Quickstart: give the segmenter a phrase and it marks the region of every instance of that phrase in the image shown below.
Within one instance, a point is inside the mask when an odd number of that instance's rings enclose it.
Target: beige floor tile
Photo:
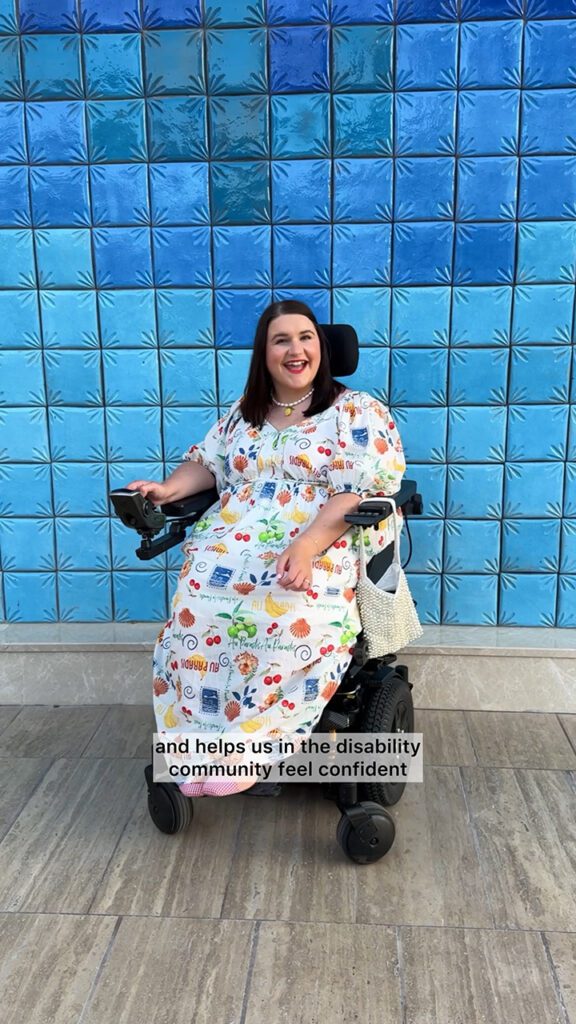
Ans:
[[[533,932],[510,932],[485,930],[402,928],[400,932],[400,957],[406,1005],[402,1024],[527,1024],[566,1024],[556,992],[541,936]]]
[[[576,933],[571,934],[552,932],[546,932],[544,938],[548,947],[554,970],[559,984],[560,996],[565,1008],[569,1024],[576,1022]],[[576,929],[576,922],[573,927]]]
[[[569,739],[574,750],[576,750],[576,714],[560,714],[558,717]]]
[[[228,886],[222,912],[223,917],[282,919],[287,920],[352,922],[355,917],[356,897],[360,867],[347,859],[336,841],[336,829],[340,814],[335,804],[323,798],[320,787],[289,782],[279,797],[260,797],[241,795],[231,799],[243,801],[244,808],[234,860],[230,865]]]
[[[242,797],[194,799],[192,823],[184,832],[171,836],[160,832],[151,820],[148,810],[146,789],[144,788],[99,886],[90,909],[91,913],[140,914],[166,916],[219,917],[229,877],[235,863],[234,849],[242,807]]]
[[[576,920],[576,819],[574,812],[576,801],[576,773],[515,769],[465,768],[461,771],[472,821],[477,837],[481,862],[487,881],[487,889],[497,927],[571,930]]]
[[[365,1024],[398,1024],[401,1019],[401,1001],[395,930],[367,925],[263,922],[260,926],[253,970],[250,977],[245,1024],[320,1024],[335,1021],[351,1024],[356,1021]]]
[[[123,918],[111,950],[80,1024],[153,1024],[236,1024],[240,1021],[251,950],[253,924],[249,922],[146,918]]]
[[[97,973],[113,934],[115,918],[62,915],[0,914],[0,1002],[4,1024],[77,1024]]]
[[[570,745],[556,715],[539,713],[487,712],[464,712],[479,764],[489,767],[505,767],[563,769],[576,768],[576,754]]]
[[[60,759],[54,763],[0,843],[0,910],[63,913],[86,913],[136,801],[146,787],[143,776],[144,761],[137,759]]]
[[[0,840],[4,836],[47,771],[52,763],[52,758],[0,758]]]
[[[423,733],[423,765],[445,765],[449,766],[472,765],[476,763],[476,758],[465,721],[464,712],[456,710],[417,709],[415,713],[415,731]]]
[[[39,756],[66,757],[79,757],[106,714],[107,706],[58,707],[26,706],[8,726],[0,736],[0,756],[8,756],[35,757]]]
[[[110,707],[82,754],[85,757],[143,757],[151,761],[151,748],[155,726],[154,714],[152,708],[148,706],[126,706]]]
[[[357,920],[385,924],[417,924],[489,927],[494,925],[469,823],[466,805],[457,768],[428,766],[424,771],[424,783],[408,783],[399,803],[390,808],[396,823],[396,837],[393,847],[383,859],[363,870],[358,890]]]
[[[12,722],[21,709],[19,705],[2,705],[0,708],[0,733]]]

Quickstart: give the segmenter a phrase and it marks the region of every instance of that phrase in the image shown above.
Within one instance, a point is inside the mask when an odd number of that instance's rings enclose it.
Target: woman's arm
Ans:
[[[211,472],[198,462],[186,461],[179,465],[164,481],[168,496],[163,500],[167,502],[177,501],[202,491],[214,488],[216,484],[215,478]]]
[[[310,526],[300,534],[282,553],[277,560],[276,569],[279,584],[289,590],[306,590],[312,575],[312,560],[350,528],[349,524],[344,520],[344,515],[355,510],[361,500],[361,496],[352,492],[343,492],[331,496],[315,517]]]

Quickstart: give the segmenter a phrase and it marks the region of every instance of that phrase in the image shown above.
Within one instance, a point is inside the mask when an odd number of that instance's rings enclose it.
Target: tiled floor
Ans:
[[[3,1024],[301,1024],[353,1024],[576,1024],[576,715],[417,710],[416,729],[424,733],[424,784],[409,785],[395,808],[396,842],[387,856],[373,865],[359,866],[346,859],[334,837],[340,812],[316,787],[291,784],[276,798],[235,797],[194,800],[194,819],[188,832],[171,837],[158,832],[148,816],[143,768],[148,762],[153,719],[150,707],[0,708],[0,1000]]]

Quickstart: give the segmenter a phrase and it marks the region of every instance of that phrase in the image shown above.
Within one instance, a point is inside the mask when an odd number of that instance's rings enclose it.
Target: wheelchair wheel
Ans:
[[[389,850],[393,844],[395,836],[395,826],[392,817],[380,804],[368,801],[363,801],[348,809],[349,815],[345,809],[337,827],[337,840],[346,855],[353,861],[360,864],[372,863],[382,858]],[[355,815],[363,811],[369,820],[362,822],[355,823],[353,819]]]
[[[193,814],[192,800],[183,795],[176,783],[154,783],[152,776],[154,767],[150,764],[144,770],[148,791],[148,809],[153,822],[158,829],[164,833],[172,835],[185,830],[190,824]]]
[[[367,701],[361,721],[359,731],[373,733],[409,733],[414,731],[414,709],[411,691],[407,682],[399,676],[393,676],[379,688],[373,689]],[[374,801],[384,807],[395,805],[402,796],[406,783],[402,782],[387,783],[383,782],[358,783],[359,799]]]

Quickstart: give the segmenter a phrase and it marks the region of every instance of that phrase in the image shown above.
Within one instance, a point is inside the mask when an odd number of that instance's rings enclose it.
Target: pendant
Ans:
[[[285,416],[288,416],[292,414],[293,408],[289,406],[287,407],[285,407],[284,412]]]

